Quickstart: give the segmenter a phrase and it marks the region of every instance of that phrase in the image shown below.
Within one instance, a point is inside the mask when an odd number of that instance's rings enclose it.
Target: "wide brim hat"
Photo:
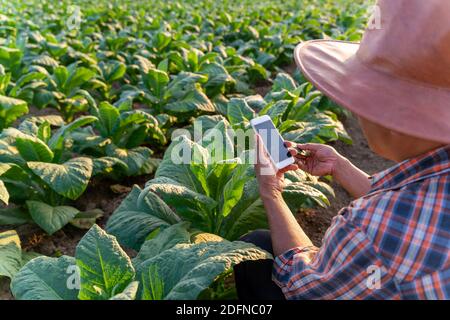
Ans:
[[[305,77],[316,87],[335,102],[362,117],[389,129],[415,137],[443,143],[450,143],[450,0],[380,0],[375,10],[378,15],[372,19],[379,19],[365,33],[361,43],[327,40],[315,40],[302,43],[294,51],[295,60]]]

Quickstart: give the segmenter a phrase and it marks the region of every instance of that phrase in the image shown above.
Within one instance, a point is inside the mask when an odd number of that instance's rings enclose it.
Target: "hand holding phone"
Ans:
[[[283,169],[294,163],[294,159],[292,155],[284,144],[284,141],[279,132],[276,128],[270,117],[265,115],[251,120],[251,124],[256,133],[260,136],[263,143],[265,149],[268,154],[271,161],[275,167],[279,170]]]

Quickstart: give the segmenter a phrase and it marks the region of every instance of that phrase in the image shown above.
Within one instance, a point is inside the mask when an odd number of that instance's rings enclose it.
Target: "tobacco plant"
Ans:
[[[102,102],[99,106],[93,105],[91,108],[91,113],[100,119],[91,126],[80,128],[71,133],[71,137],[74,142],[74,151],[100,159],[104,165],[108,165],[102,173],[117,178],[152,173],[157,163],[156,159],[151,159],[152,151],[147,145],[154,145],[163,146],[168,142],[157,118],[148,113],[141,110],[121,110],[106,102]],[[116,170],[105,170],[111,168]]]
[[[107,230],[118,238],[119,243],[138,250],[147,236],[154,231],[182,221],[190,221],[192,229],[218,235],[226,239],[235,240],[249,231],[267,227],[265,212],[258,193],[257,184],[250,161],[251,153],[244,151],[239,158],[226,158],[236,152],[232,137],[228,134],[224,122],[220,122],[215,129],[223,132],[223,141],[216,141],[213,136],[204,136],[202,140],[195,142],[183,135],[172,142],[156,172],[154,179],[148,181],[144,189],[136,186],[108,220]],[[287,184],[284,195],[292,210],[317,204],[325,206],[329,203],[326,196],[333,193],[327,185],[304,173],[297,172],[287,175]],[[223,157],[219,159],[222,155],[218,155],[214,158],[215,147],[217,142],[224,148]]]
[[[90,230],[80,241],[76,248],[75,257],[63,256],[58,258],[46,257],[37,257],[26,264],[15,276],[11,284],[11,290],[16,299],[25,300],[137,300],[190,300],[195,299],[223,274],[229,272],[234,265],[247,260],[271,259],[271,255],[249,243],[233,242],[221,239],[205,242],[188,232],[184,222],[167,228],[145,241],[141,251],[134,259],[130,258],[120,246],[115,238],[95,225]]]
[[[67,138],[71,131],[98,120],[92,116],[81,117],[67,125],[59,116],[48,116],[31,118],[22,122],[18,128],[6,128],[0,135],[0,190],[1,200],[6,204],[13,203],[17,207],[9,207],[1,210],[0,220],[1,224],[15,224],[34,221],[50,235],[78,216],[80,211],[67,205],[71,200],[75,200],[81,196],[86,189],[91,177],[105,169],[101,159],[93,159],[86,157],[73,157],[70,151]],[[52,130],[52,126],[59,126],[57,130]]]

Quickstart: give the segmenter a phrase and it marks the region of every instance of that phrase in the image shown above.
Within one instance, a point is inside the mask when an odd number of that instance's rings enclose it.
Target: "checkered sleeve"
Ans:
[[[281,288],[287,299],[396,299],[397,291],[394,281],[390,277],[374,249],[372,243],[361,230],[347,221],[343,215],[336,216],[324,239],[323,245],[320,249],[315,247],[296,248],[288,251],[275,259],[275,266],[273,274],[273,279]]]

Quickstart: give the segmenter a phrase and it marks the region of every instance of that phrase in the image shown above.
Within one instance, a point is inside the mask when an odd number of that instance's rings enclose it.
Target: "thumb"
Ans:
[[[311,143],[308,143],[304,144],[297,144],[297,148],[304,149],[302,150],[316,151],[320,149],[320,148],[324,146],[320,144]]]
[[[265,149],[262,139],[258,133],[256,136],[256,147],[257,155],[256,153],[257,159],[257,164],[258,164],[266,166],[271,163],[268,155]]]

